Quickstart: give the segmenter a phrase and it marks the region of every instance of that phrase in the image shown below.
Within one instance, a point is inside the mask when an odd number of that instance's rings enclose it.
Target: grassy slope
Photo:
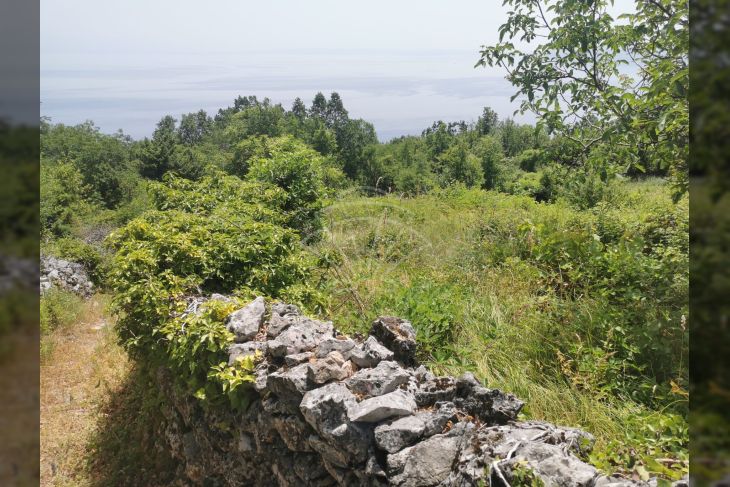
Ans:
[[[594,312],[590,298],[567,301],[559,299],[529,263],[508,260],[506,264],[492,265],[484,256],[500,250],[477,236],[498,232],[500,245],[510,245],[510,239],[517,239],[517,228],[526,222],[557,221],[558,227],[586,215],[561,205],[540,205],[527,198],[496,194],[471,193],[443,198],[427,196],[412,199],[344,197],[327,209],[327,238],[314,250],[320,253],[339,250],[344,260],[332,270],[328,278],[331,300],[326,314],[347,331],[365,331],[375,315],[392,313],[411,318],[417,326],[424,321],[445,322],[433,334],[434,343],[446,337],[451,343],[450,348],[436,345],[432,349],[430,366],[440,372],[457,374],[471,369],[490,386],[513,392],[527,401],[526,415],[560,424],[583,427],[597,436],[597,452],[608,451],[608,460],[618,464],[625,461],[619,447],[637,439],[650,441],[640,423],[647,417],[659,418],[660,414],[630,401],[609,397],[575,380],[570,383],[555,360],[555,348],[561,348],[560,340],[572,339],[555,330],[562,325],[551,321],[550,309],[571,306],[570,313]],[[652,204],[670,205],[667,190],[660,181],[626,184],[622,194],[623,207],[613,210],[626,222],[641,221]],[[683,420],[674,418],[668,422],[678,421],[680,431],[684,428]],[[681,471],[685,464],[673,464],[671,469]]]

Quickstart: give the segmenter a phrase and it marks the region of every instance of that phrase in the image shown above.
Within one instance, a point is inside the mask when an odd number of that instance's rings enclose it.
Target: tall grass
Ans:
[[[423,358],[436,372],[457,374],[470,369],[490,386],[510,391],[527,400],[526,416],[586,429],[597,437],[597,448],[607,466],[625,461],[615,445],[649,441],[637,420],[667,413],[681,423],[686,412],[687,338],[682,320],[686,312],[686,199],[675,206],[662,180],[620,184],[621,206],[599,205],[591,210],[578,210],[563,202],[540,204],[528,197],[454,188],[408,200],[392,196],[373,198],[346,197],[327,208],[325,237],[312,251],[338,255],[339,262],[324,275],[329,298],[327,314],[346,330],[364,332],[376,315],[396,314],[412,320],[418,333]],[[666,347],[653,346],[657,336],[663,337]],[[663,454],[683,456],[683,447]],[[682,470],[681,463],[671,475]]]

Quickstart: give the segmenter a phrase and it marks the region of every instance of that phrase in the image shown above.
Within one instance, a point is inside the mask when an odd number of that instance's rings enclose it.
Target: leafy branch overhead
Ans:
[[[610,12],[613,0],[504,0],[510,8],[507,21],[499,28],[500,40],[496,45],[483,46],[477,66],[498,66],[507,70],[507,78],[517,89],[512,99],[520,99],[520,112],[533,112],[538,116],[539,124],[568,138],[579,147],[585,160],[598,145],[606,144],[616,149],[629,166],[641,170],[649,165],[668,169],[677,197],[687,191],[688,123],[688,59],[689,35],[687,2],[680,0],[661,0],[637,1],[633,12],[614,17]]]

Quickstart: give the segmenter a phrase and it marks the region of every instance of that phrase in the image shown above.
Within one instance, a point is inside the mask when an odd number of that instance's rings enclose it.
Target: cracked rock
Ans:
[[[370,333],[378,339],[388,348],[393,351],[397,360],[408,366],[416,364],[416,355],[417,347],[415,330],[410,322],[401,318],[386,316],[378,318],[373,322]]]
[[[378,342],[378,340],[370,335],[364,343],[353,348],[350,354],[350,358],[357,366],[365,368],[376,366],[379,362],[383,361],[392,360],[394,356],[393,352],[388,349]]]
[[[255,300],[245,307],[234,312],[229,315],[226,320],[227,329],[234,334],[236,343],[242,343],[251,340],[256,336],[263,321],[266,310],[264,299],[258,296]]]
[[[375,368],[369,369],[363,369],[357,372],[345,382],[348,387],[353,393],[368,397],[377,396],[391,392],[395,390],[402,385],[407,383],[411,375],[396,362],[392,361],[381,361]]]
[[[399,389],[396,391],[383,395],[367,399],[357,404],[349,410],[348,416],[351,421],[362,422],[378,422],[396,416],[405,416],[413,414],[416,408],[416,403],[411,394]]]
[[[323,322],[306,318],[302,318],[297,324],[291,326],[282,332],[275,339],[268,341],[270,354],[275,357],[282,357],[312,350],[324,339],[332,337],[334,330],[331,322]]]

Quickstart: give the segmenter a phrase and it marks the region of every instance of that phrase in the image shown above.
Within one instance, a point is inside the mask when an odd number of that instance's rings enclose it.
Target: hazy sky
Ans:
[[[327,0],[208,0],[126,0],[119,2],[92,0],[41,0],[41,114],[63,123],[78,123],[90,118],[107,133],[121,128],[136,138],[151,134],[156,122],[165,114],[178,115],[203,108],[213,115],[218,108],[229,106],[237,95],[266,96],[288,107],[297,95],[309,103],[317,91],[339,91],[351,115],[373,122],[381,139],[419,132],[434,120],[475,120],[484,105],[492,106],[502,117],[510,116],[516,107],[508,102],[513,90],[500,70],[473,67],[481,44],[497,42],[497,29],[507,15],[499,0],[370,0],[364,3]],[[532,120],[528,115],[517,119]]]

